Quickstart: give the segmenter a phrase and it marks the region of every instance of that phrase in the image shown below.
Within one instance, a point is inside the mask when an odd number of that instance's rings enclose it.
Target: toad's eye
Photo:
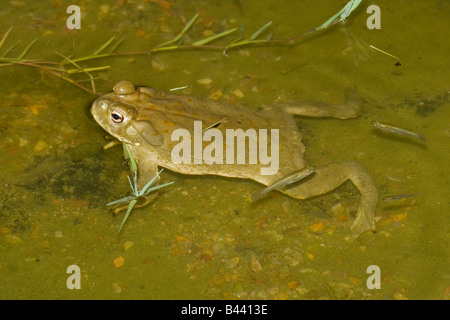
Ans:
[[[112,121],[117,122],[115,123],[120,123],[124,120],[124,116],[120,113],[116,111],[112,111],[111,113],[111,117]]]

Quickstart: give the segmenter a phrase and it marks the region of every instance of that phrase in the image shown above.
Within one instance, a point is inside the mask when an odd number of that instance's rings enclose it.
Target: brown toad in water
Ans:
[[[346,103],[341,105],[332,105],[316,102],[283,103],[260,111],[254,111],[238,105],[230,105],[208,99],[182,94],[169,94],[155,89],[144,87],[134,87],[130,81],[120,81],[114,87],[114,91],[103,95],[93,102],[91,112],[96,120],[106,131],[119,140],[127,143],[138,165],[138,185],[142,188],[157,172],[159,166],[184,174],[203,175],[207,174],[249,179],[268,185],[304,167],[304,147],[297,127],[292,115],[319,117],[333,117],[343,119],[357,117],[361,111],[361,100],[355,92],[350,92]],[[333,190],[349,179],[361,192],[361,199],[355,220],[352,225],[352,240],[365,231],[375,229],[374,213],[378,198],[377,188],[368,173],[356,162],[344,162],[342,163],[331,163],[315,169],[315,173],[307,179],[287,186],[281,191],[294,198],[303,199],[323,194]],[[278,163],[271,174],[263,173],[264,168],[268,169],[267,163],[250,161],[250,154],[241,159],[242,164],[226,162],[227,137],[230,130],[241,129],[248,134],[250,129],[259,130],[261,140],[261,133],[267,132],[267,139],[263,141],[272,153],[278,152]],[[192,150],[184,149],[183,155],[187,161],[174,161],[172,151],[180,147],[181,135],[172,136],[174,132],[191,134],[185,138],[194,146],[199,143],[205,152],[209,145],[203,141],[211,141],[210,145],[223,147],[221,155],[218,147],[212,154],[217,157],[223,156],[223,161],[208,161],[201,159],[202,153]],[[209,131],[215,139],[198,138],[200,122],[203,126],[203,134]],[[237,144],[232,148],[238,155]],[[246,152],[251,153],[249,141]],[[217,140],[221,134],[224,138]]]

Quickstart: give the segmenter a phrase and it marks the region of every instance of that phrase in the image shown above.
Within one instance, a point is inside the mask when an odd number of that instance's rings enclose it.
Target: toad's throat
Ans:
[[[261,165],[260,171],[261,175],[274,175],[278,173],[279,167],[279,129],[270,129],[270,144],[269,142],[267,129],[258,129],[258,132],[252,128],[246,130],[240,129],[225,129],[225,141],[221,130],[214,128],[208,129],[203,132],[202,127],[202,121],[194,121],[193,138],[189,130],[180,128],[173,131],[171,137],[171,141],[180,141],[171,149],[171,159],[174,164],[224,164]],[[203,148],[203,141],[211,141]],[[270,147],[270,155],[267,153]]]

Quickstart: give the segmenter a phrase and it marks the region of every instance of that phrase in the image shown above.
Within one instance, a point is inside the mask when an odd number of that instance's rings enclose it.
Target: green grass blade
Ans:
[[[169,185],[173,184],[175,182],[171,182],[164,184],[155,186],[148,189],[143,195],[147,195],[151,192],[162,188]]]
[[[362,0],[351,0],[344,8],[344,12],[340,15],[341,21],[345,20],[351,13],[352,12],[358,7]]]
[[[391,54],[376,47],[372,45],[369,45],[370,48],[382,53],[391,57],[397,60],[399,60],[401,59]]]
[[[137,188],[136,190],[134,186],[136,185],[136,177],[135,180],[135,184],[133,185],[129,176],[129,174],[127,177],[131,188],[132,190],[133,195],[137,196],[138,192],[137,194]],[[135,177],[137,176],[136,174]]]
[[[100,48],[93,52],[95,53],[91,54],[94,55],[94,56],[99,54],[107,48],[112,42],[115,38],[115,36],[112,36],[109,40],[104,43]]]
[[[199,14],[197,13],[185,26],[175,38],[158,46],[157,50],[154,51],[160,51],[158,48],[164,47],[168,45],[179,41],[184,35],[191,27],[195,21],[198,17]],[[178,48],[178,46],[175,46],[175,48]]]
[[[73,60],[68,57],[67,57],[60,53],[56,51],[54,52],[59,55],[65,59],[66,61],[70,63],[76,67],[81,70],[82,68]]]
[[[1,56],[2,58],[7,57],[5,56],[21,42],[19,41],[18,41],[8,49],[6,50],[5,51]]]
[[[25,49],[22,53],[18,58],[18,59],[22,59],[27,53],[33,44],[38,41],[38,38],[35,38]]]
[[[215,40],[226,36],[233,33],[238,29],[236,28],[234,28],[223,32],[200,40],[193,43],[191,44],[194,46],[199,46],[204,45],[211,42]]]
[[[93,55],[77,58],[70,60],[73,62],[78,62],[90,60],[94,59],[98,59],[106,57],[108,57],[112,54],[110,53],[104,53],[106,54],[101,54],[93,56]]]
[[[318,31],[324,29],[328,27],[337,21],[337,19],[340,15],[340,17],[339,21],[343,21],[350,15],[352,11],[356,9],[356,7],[360,4],[362,0],[350,0],[344,7],[320,26],[313,30]]]
[[[134,199],[135,198],[131,196],[127,196],[127,197],[122,198],[111,202],[106,204],[106,206],[109,206],[117,204],[124,202],[126,202],[130,201]]]
[[[124,38],[123,36],[122,38],[121,38],[112,46],[111,47],[108,53],[109,54],[113,53],[122,42],[123,42]]]
[[[173,40],[173,42],[176,42],[181,39],[184,35],[191,27],[195,21],[198,17],[199,14],[197,13],[185,26],[182,30]]]
[[[85,68],[77,69],[70,69],[66,71],[69,74],[84,73],[88,72],[97,71],[105,70],[111,68],[111,66],[104,66],[100,67]]]
[[[272,24],[272,21],[270,21],[267,23],[259,29],[254,33],[253,34],[250,38],[250,40],[254,40],[266,29]]]
[[[126,221],[127,220],[130,213],[134,206],[137,202],[137,200],[133,199],[130,203],[129,205],[126,213],[119,228],[119,233],[120,233],[123,226]]]
[[[130,170],[132,172],[137,172],[137,164],[126,142],[122,141],[123,145],[124,151],[127,156],[126,158],[129,160]]]
[[[163,170],[162,168],[143,188],[140,192],[139,190],[139,196],[143,195],[152,184],[159,176],[160,174]]]
[[[10,32],[12,31],[13,27],[11,26],[6,32],[0,41],[0,50],[1,48],[5,42]]]

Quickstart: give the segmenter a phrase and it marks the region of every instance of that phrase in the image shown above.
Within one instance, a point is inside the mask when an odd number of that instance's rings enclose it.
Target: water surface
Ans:
[[[345,26],[337,26],[294,45],[249,46],[223,54],[220,50],[185,50],[151,55],[116,57],[87,62],[83,66],[112,66],[95,75],[98,92],[110,91],[115,82],[123,79],[164,90],[189,85],[184,92],[257,108],[269,105],[275,101],[312,100],[342,102],[346,88],[356,87],[366,103],[362,117],[350,120],[296,118],[306,146],[306,160],[316,166],[335,161],[357,160],[370,172],[378,187],[381,199],[377,208],[377,233],[368,233],[348,244],[349,228],[360,196],[349,182],[330,194],[300,202],[275,192],[253,206],[247,197],[262,187],[253,182],[215,177],[191,177],[163,171],[162,182],[174,181],[151,206],[133,212],[119,237],[117,231],[123,215],[114,216],[104,205],[128,194],[127,168],[119,147],[103,150],[107,135],[94,121],[87,110],[96,96],[36,68],[21,66],[1,66],[0,182],[0,299],[24,299],[81,298],[128,299],[448,299],[450,287],[448,239],[449,185],[449,53],[448,1],[376,1],[381,10],[381,30],[367,30],[366,2],[352,15]],[[184,38],[185,44],[241,25],[246,38],[270,20],[274,38],[291,38],[321,24],[344,5],[345,1],[242,1],[113,1],[100,5],[95,1],[81,1],[82,28],[74,33],[65,29],[67,1],[35,2],[11,1],[0,10],[0,35],[14,27],[0,53],[19,42],[7,56],[18,56],[33,39],[39,38],[26,57],[60,62],[62,58],[55,51],[74,58],[90,54],[114,35],[125,38],[116,51],[147,50],[173,38],[197,12],[200,18]],[[428,140],[427,145],[377,132],[370,124],[374,119],[424,134]],[[76,264],[81,270],[81,290],[68,290],[66,268]],[[367,266],[378,265],[381,271],[381,290],[367,289]],[[395,66],[395,59],[368,49],[365,42],[400,57],[402,66]],[[382,202],[382,197],[414,193],[415,197],[396,202]],[[237,34],[216,43],[223,45],[234,40]],[[87,79],[82,74],[76,80]]]

